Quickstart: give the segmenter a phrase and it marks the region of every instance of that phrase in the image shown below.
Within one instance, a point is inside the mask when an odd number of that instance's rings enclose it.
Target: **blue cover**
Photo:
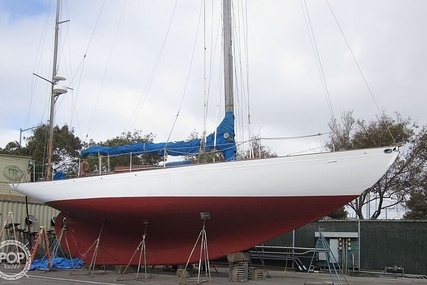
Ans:
[[[52,266],[50,269],[48,266],[48,261],[46,258],[40,259],[36,259],[32,262],[29,270],[39,270],[60,269],[77,269],[81,268],[84,264],[84,263],[81,259],[75,258],[70,260],[65,258],[58,257],[52,259]]]
[[[67,179],[67,175],[63,172],[55,172],[53,178],[53,180],[58,180]]]
[[[132,153],[139,154],[148,154],[162,156],[166,153],[172,156],[177,156],[194,155],[199,153],[202,143],[201,139],[193,139],[195,140],[163,143],[154,143],[150,142],[146,143],[136,143],[127,145],[110,147],[95,145],[81,151],[81,155],[84,157],[92,155],[95,156],[99,154],[104,156],[111,155],[109,156],[115,155]],[[223,120],[217,128],[217,132],[209,135],[206,139],[206,143],[205,147],[206,151],[210,151],[216,149],[223,153],[225,160],[234,160],[236,155],[235,137],[234,130],[234,116],[233,112],[227,112]],[[216,146],[214,141],[215,135],[216,133]]]

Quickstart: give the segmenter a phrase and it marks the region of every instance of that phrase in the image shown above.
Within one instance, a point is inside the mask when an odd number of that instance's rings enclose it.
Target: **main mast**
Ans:
[[[68,20],[60,22],[59,18],[60,16],[60,8],[61,0],[57,0],[56,15],[55,24],[54,43],[53,66],[52,71],[51,88],[50,109],[49,126],[48,149],[48,153],[47,180],[52,180],[52,168],[53,146],[53,139],[54,119],[55,103],[58,96],[67,92],[67,87],[56,84],[61,81],[66,79],[63,77],[57,76],[58,47],[59,37],[59,25],[65,22],[68,22]]]
[[[231,8],[231,0],[223,0],[223,28],[224,62],[224,73],[225,95],[225,112],[234,112],[233,76],[233,58],[232,41]]]

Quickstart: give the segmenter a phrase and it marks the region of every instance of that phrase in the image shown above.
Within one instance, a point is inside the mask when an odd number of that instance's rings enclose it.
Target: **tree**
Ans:
[[[383,114],[374,121],[367,122],[364,120],[354,120],[352,111],[348,111],[343,113],[341,117],[341,125],[335,120],[329,123],[330,133],[330,141],[325,145],[331,150],[344,150],[386,146],[395,145],[402,145],[409,142],[414,133],[414,129],[417,127],[410,118],[403,119],[399,113],[395,113],[395,119],[385,114]]]
[[[0,148],[0,153],[4,154],[15,155],[26,155],[25,152],[25,148],[22,148],[19,143],[20,142],[14,141],[7,143],[4,149]]]
[[[224,157],[221,151],[216,150],[214,149],[208,152],[201,149],[201,151],[199,154],[186,156],[186,160],[190,161],[193,163],[211,163],[215,162],[224,161]],[[200,139],[198,132],[194,130],[189,136],[187,139],[188,141],[196,139]]]
[[[411,198],[406,202],[406,206],[409,211],[404,215],[405,220],[406,219],[427,219],[427,189],[424,188],[423,190],[419,191],[415,191],[411,193]]]
[[[262,158],[277,157],[277,154],[271,151],[269,147],[263,144],[261,139],[257,136],[253,136],[250,142],[250,149],[245,150],[238,153],[238,159]],[[224,161],[223,155],[220,151],[214,150],[209,152],[205,152],[204,153],[202,149],[202,153],[195,155],[186,157],[186,159],[194,163],[211,163],[220,161]],[[188,140],[198,139],[200,137],[196,131],[193,131],[188,138]]]
[[[78,162],[79,152],[82,148],[82,144],[80,139],[74,135],[74,131],[69,129],[68,124],[61,127],[55,126],[53,130],[53,148],[52,159],[53,169],[57,172],[63,172],[69,175],[75,175],[78,170]],[[36,163],[36,173],[39,178],[44,177],[44,173],[47,169],[46,167],[47,159],[47,146],[49,129],[49,125],[44,124],[33,130],[33,135],[29,137],[26,147],[26,155],[31,156]]]
[[[258,136],[253,136],[250,141],[250,148],[247,150],[239,154],[240,158],[246,159],[251,158],[266,158],[277,157],[277,154],[271,150],[268,146],[264,145],[260,137]]]
[[[70,175],[76,174],[78,169],[78,161],[79,151],[82,147],[80,139],[74,135],[73,130],[70,130],[68,126],[64,125],[60,129],[59,126],[54,126],[53,149],[52,163],[54,170],[64,172]],[[0,150],[0,153],[15,155],[30,156],[35,162],[35,169],[38,179],[45,177],[47,158],[47,148],[49,125],[43,124],[34,129],[33,130],[33,135],[27,138],[27,143],[25,147],[23,147],[16,141],[8,143],[5,148]]]
[[[427,125],[417,134],[413,140],[409,150],[411,155],[408,160],[412,166],[410,185],[409,182],[407,186],[409,189],[409,197],[405,205],[408,211],[404,216],[405,219],[427,219],[427,176],[426,172],[427,168]]]
[[[348,213],[344,206],[328,214],[327,217],[338,220],[343,220],[347,219]]]
[[[341,118],[342,124],[332,121],[329,126],[331,130],[330,141],[326,146],[331,150],[354,149],[388,146],[399,145],[403,145],[409,143],[413,143],[414,130],[417,126],[413,123],[411,119],[403,119],[397,112],[393,118],[384,114],[375,121],[367,122],[363,120],[355,120],[351,111],[343,114]],[[357,198],[353,201],[349,203],[349,207],[353,209],[360,219],[365,219],[362,209],[365,205],[371,205],[374,200],[377,207],[369,218],[373,219],[377,219],[385,209],[403,203],[406,199],[414,178],[414,171],[413,164],[415,152],[409,151],[399,158],[382,178],[371,187],[367,189]]]
[[[130,167],[131,161],[132,156],[132,165],[158,165],[160,161],[162,161],[164,157],[148,154],[142,154],[138,155],[133,154],[125,155],[109,157],[109,167],[113,170],[118,166]],[[141,134],[142,130],[136,130],[133,132],[121,133],[121,135],[111,139],[109,139],[104,142],[96,143],[92,141],[86,146],[97,144],[107,146],[113,146],[126,145],[135,143],[140,142],[145,143],[154,141],[155,135],[151,133],[144,135]],[[98,159],[86,159],[89,163],[91,169],[96,169],[98,165]],[[107,169],[106,165],[104,168]]]

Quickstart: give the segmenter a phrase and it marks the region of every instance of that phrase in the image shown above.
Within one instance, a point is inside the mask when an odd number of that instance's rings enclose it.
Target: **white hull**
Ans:
[[[105,264],[138,264],[136,259],[129,261],[141,238],[143,222],[148,221],[147,259],[149,264],[185,264],[201,226],[200,212],[208,212],[212,218],[206,223],[209,234],[209,255],[213,260],[229,253],[245,250],[312,221],[327,214],[350,201],[378,181],[397,157],[399,151],[389,148],[373,149],[232,162],[178,167],[56,181],[18,184],[15,189],[62,211],[56,224],[56,233],[60,233],[66,220],[67,236],[74,243],[61,243],[75,256],[81,257],[89,264],[92,254],[80,256],[87,251],[103,230],[98,257]],[[197,254],[192,257],[191,262],[197,262]]]
[[[397,157],[399,151],[395,150],[389,153],[385,153],[387,148],[370,149],[294,156],[219,163],[178,167],[126,173],[32,183],[23,183],[13,186],[15,190],[31,197],[43,203],[66,200],[81,199],[127,197],[264,197],[358,195],[380,179]]]

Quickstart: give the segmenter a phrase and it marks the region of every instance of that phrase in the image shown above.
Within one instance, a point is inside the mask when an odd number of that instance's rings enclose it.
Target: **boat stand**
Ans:
[[[98,255],[99,247],[100,242],[102,234],[106,220],[104,218],[102,221],[102,224],[98,237],[89,248],[82,256],[81,259],[84,259],[86,256],[95,245],[95,248],[92,257],[91,262],[88,269],[88,274],[92,277],[95,270],[97,255]],[[74,270],[74,268],[73,267],[73,270],[69,273],[72,274]],[[104,268],[104,273],[106,273],[105,266]]]
[[[68,257],[72,264],[73,268],[74,271],[75,267],[72,261],[73,260],[67,236],[68,230],[67,224],[67,220],[64,216],[63,220],[63,224],[59,234],[52,244],[52,261],[57,257],[59,249],[60,251],[60,248],[65,257],[66,253],[61,249],[61,242],[64,237],[64,239],[66,244],[67,250],[69,256]]]
[[[36,235],[34,241],[34,243],[30,251],[30,259],[32,263],[35,259],[36,254],[39,246],[44,240],[44,244],[46,251],[46,252],[42,259],[44,260],[47,256],[47,262],[48,260],[47,266],[45,270],[43,271],[50,270],[51,270],[53,265],[51,256],[50,251],[49,241],[45,226],[40,226],[39,231]]]
[[[10,234],[12,234],[15,241],[18,241],[17,235],[15,226],[20,224],[14,223],[13,216],[13,212],[9,212],[5,220],[0,232],[0,240],[1,240],[3,235],[6,230],[6,228],[9,232],[7,234],[7,239],[10,239]],[[8,223],[9,221],[9,225]]]
[[[203,221],[203,226],[193,247],[186,264],[182,275],[180,276],[179,284],[184,283],[189,283],[187,282],[182,282],[182,279],[187,269],[192,256],[200,239],[200,251],[198,267],[197,280],[194,281],[198,284],[205,282],[211,283],[211,275],[209,259],[207,239],[207,234],[205,228],[207,218],[210,219],[210,212],[200,212],[200,216]],[[204,268],[207,280],[203,279],[202,281],[200,278],[200,274]]]
[[[147,279],[147,267],[146,246],[146,242],[145,244],[147,233],[147,227],[149,223],[149,221],[144,221],[144,233],[141,240],[129,261],[129,262],[125,268],[122,273],[116,280],[117,281],[125,274],[132,261],[135,256],[137,251],[140,251],[139,258],[138,266],[136,275],[135,280],[139,280],[138,277],[140,272],[142,255],[144,259],[144,281],[148,280]],[[151,278],[151,273],[149,277]]]
[[[315,249],[308,269],[306,275],[305,279],[304,284],[308,284],[307,282],[309,274],[313,264],[314,259],[318,250],[319,249],[325,253],[327,265],[328,265],[328,271],[330,276],[330,280],[331,284],[345,284],[349,285],[349,284],[340,266],[339,266],[337,258],[335,257],[330,248],[329,244],[323,235],[321,227],[318,229],[319,237],[316,243]],[[340,283],[334,283],[335,280]],[[334,265],[337,264],[337,266]],[[332,264],[332,269],[331,267]]]

